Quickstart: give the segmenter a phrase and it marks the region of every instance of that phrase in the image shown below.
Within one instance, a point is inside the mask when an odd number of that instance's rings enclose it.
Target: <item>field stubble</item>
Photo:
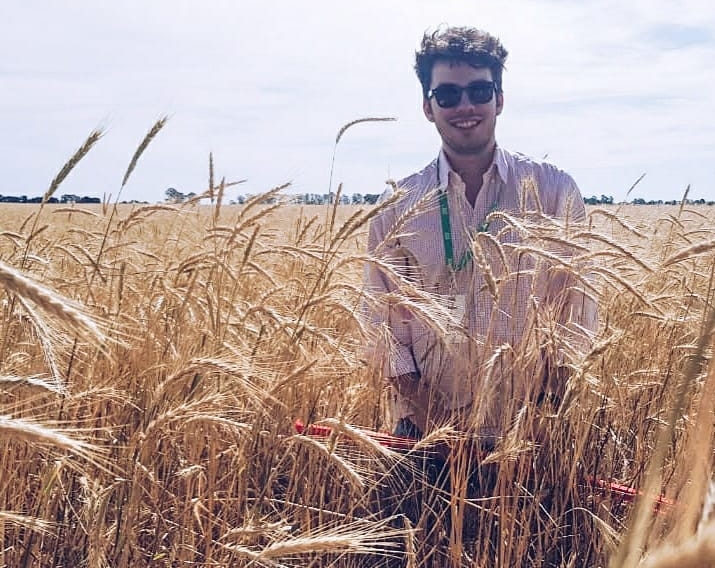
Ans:
[[[566,402],[545,422],[548,435],[541,452],[504,448],[498,456],[494,501],[468,505],[478,511],[478,547],[471,552],[454,525],[466,506],[459,493],[442,496],[414,465],[414,459],[376,446],[341,424],[387,427],[383,382],[362,353],[371,335],[360,316],[366,223],[375,209],[356,207],[307,207],[255,204],[244,206],[120,206],[114,213],[102,206],[3,206],[0,210],[0,297],[3,314],[0,342],[0,566],[332,566],[563,565],[664,566],[709,554],[707,509],[711,504],[713,372],[707,373],[711,354],[715,213],[711,208],[634,207],[590,209],[590,226],[572,238],[583,247],[566,268],[587,277],[599,302],[601,328],[593,349],[574,367]],[[679,505],[656,513],[648,497],[631,507],[608,495],[596,495],[582,484],[589,477],[611,479],[678,499]],[[331,417],[341,435],[325,442],[292,435],[296,417],[307,423]],[[533,246],[548,250],[556,228],[524,227]]]

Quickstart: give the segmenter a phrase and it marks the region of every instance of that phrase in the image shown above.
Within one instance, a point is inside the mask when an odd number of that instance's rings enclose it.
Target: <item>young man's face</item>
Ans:
[[[448,154],[465,155],[479,154],[492,146],[495,140],[496,117],[501,113],[503,106],[503,95],[494,93],[490,101],[483,103],[472,103],[467,92],[463,92],[458,104],[450,108],[440,108],[435,96],[423,101],[423,108],[426,118],[435,124]],[[466,64],[451,64],[447,62],[437,62],[433,68],[430,89],[435,89],[442,85],[456,85],[463,88],[475,82],[494,80],[489,68],[475,68]]]

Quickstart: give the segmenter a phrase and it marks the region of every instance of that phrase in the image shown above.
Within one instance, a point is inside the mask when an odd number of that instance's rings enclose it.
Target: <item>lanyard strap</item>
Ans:
[[[454,259],[453,256],[453,248],[451,228],[447,196],[445,190],[440,190],[439,194],[440,212],[442,233],[446,263],[448,267],[453,268]]]
[[[445,256],[447,266],[455,272],[462,270],[471,260],[472,256],[471,246],[467,248],[460,259],[458,264],[454,264],[454,256],[453,243],[447,193],[445,188],[439,190],[439,203],[442,233]],[[499,195],[498,191],[495,199],[486,215],[484,222],[479,225],[477,232],[487,232],[490,224],[488,217],[492,213],[498,208]],[[436,174],[437,180],[437,188],[441,185],[439,162],[438,157]]]
[[[472,251],[470,247],[465,250],[458,263],[454,263],[454,254],[453,243],[447,193],[444,189],[439,189],[439,204],[441,224],[443,241],[446,263],[449,268],[456,272],[461,270],[472,260]],[[477,232],[487,232],[490,224],[488,219],[489,215],[495,211],[498,205],[498,195],[491,206],[483,223],[478,227]]]
[[[448,199],[446,191],[440,190],[439,194],[440,214],[443,240],[446,262],[447,266],[455,272],[463,269],[471,259],[471,248],[468,248],[463,254],[458,263],[455,266],[454,258],[453,243],[450,218],[449,214]]]

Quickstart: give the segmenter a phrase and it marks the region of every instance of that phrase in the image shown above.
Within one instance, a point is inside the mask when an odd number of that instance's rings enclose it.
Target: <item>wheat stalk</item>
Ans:
[[[54,524],[45,520],[28,516],[27,515],[0,510],[0,523],[8,523],[16,525],[28,530],[35,531],[45,534],[54,534]]]
[[[57,387],[60,392],[64,392],[65,388],[57,363],[55,352],[55,344],[57,340],[56,334],[49,328],[32,307],[22,296],[17,296],[20,302],[35,328],[38,339],[42,347],[43,354],[51,373],[52,378]]]
[[[618,215],[609,211],[602,209],[592,209],[588,215],[590,225],[594,216],[603,216],[616,223],[631,234],[632,234],[642,239],[648,238],[644,234],[632,226]]]
[[[31,301],[40,308],[68,326],[72,330],[93,336],[100,344],[106,341],[106,337],[96,322],[77,307],[72,302],[28,278],[15,269],[0,262],[0,283],[6,290]]]
[[[214,211],[214,223],[217,223],[220,217],[220,212],[224,194],[226,182],[223,177],[219,185],[216,199],[216,203]]]
[[[355,468],[342,457],[319,441],[314,439],[309,436],[304,436],[300,435],[289,438],[289,441],[294,441],[318,451],[318,453],[326,458],[329,463],[333,463],[343,474],[354,490],[363,490],[365,487],[365,482]]]
[[[380,524],[373,526],[358,522],[345,525],[333,530],[323,530],[318,534],[275,541],[259,550],[255,550],[244,546],[223,544],[223,547],[257,561],[266,562],[271,562],[275,559],[310,554],[385,554],[397,546],[395,539],[402,537],[405,531],[385,528]]]
[[[75,439],[58,430],[20,418],[15,418],[5,415],[0,415],[0,431],[5,439],[13,439],[39,445],[47,445],[60,449],[69,451],[82,456],[87,456],[93,451],[93,447],[84,441]]]
[[[66,394],[66,390],[62,384],[56,383],[54,379],[48,380],[38,377],[28,376],[0,375],[0,390],[9,391],[19,388],[26,387],[32,389],[36,388],[41,391],[44,391],[55,394]]]
[[[667,267],[682,261],[685,260],[691,259],[696,256],[715,249],[715,239],[713,239],[708,241],[692,245],[667,258],[663,263],[663,267]]]
[[[66,178],[81,160],[103,136],[102,130],[98,129],[91,132],[88,137],[82,145],[63,166],[55,177],[51,182],[49,187],[43,195],[41,203],[44,205],[54,194],[60,185]]]
[[[333,149],[333,154],[331,159],[329,180],[328,189],[328,193],[330,194],[332,190],[332,183],[337,150],[338,145],[345,132],[355,125],[368,122],[378,122],[395,121],[397,118],[389,117],[366,117],[364,118],[360,118],[349,122],[342,126],[338,131]]]
[[[125,186],[128,180],[135,168],[139,159],[155,136],[162,130],[169,118],[165,116],[159,119],[148,132],[137,148],[131,159],[124,176],[121,185],[121,189]]]
[[[394,117],[365,117],[363,118],[356,119],[347,123],[340,128],[336,136],[335,143],[337,145],[347,130],[354,126],[358,124],[370,122],[383,122],[394,121],[398,120]]]
[[[214,200],[215,183],[214,182],[214,166],[213,155],[211,151],[209,154],[209,184],[207,192],[211,203],[213,204]]]

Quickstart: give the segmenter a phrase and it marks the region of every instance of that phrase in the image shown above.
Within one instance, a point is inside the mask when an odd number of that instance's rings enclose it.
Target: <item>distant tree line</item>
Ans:
[[[381,194],[342,194],[338,197],[335,192],[325,193],[326,194],[307,193],[291,195],[288,202],[295,204],[316,205],[335,204],[337,199],[341,205],[352,205],[375,204],[379,198]],[[196,198],[196,194],[192,192],[185,194],[174,188],[168,188],[165,192],[165,201],[169,203],[182,203]],[[229,202],[232,204],[243,204],[254,196],[250,194],[246,195],[239,195],[234,199]],[[265,204],[275,203],[278,199],[274,197],[269,197],[264,200]]]
[[[297,204],[314,205],[334,204],[338,198],[337,193],[331,192],[326,194],[319,194],[311,193],[299,194],[292,197],[292,202]],[[381,194],[367,194],[355,193],[353,194],[341,194],[339,198],[339,204],[344,205],[362,205],[367,204],[371,205],[376,204]]]
[[[309,205],[317,205],[334,204],[337,197],[335,193],[323,194],[306,193],[295,195],[290,198],[291,203]],[[352,205],[375,204],[379,198],[381,194],[363,194],[357,193],[352,195],[344,194],[340,196],[340,205]],[[611,205],[615,202],[613,196],[603,195],[599,197],[594,196],[583,198],[586,205]],[[665,201],[659,200],[646,201],[640,198],[636,198],[630,203],[638,205],[654,205],[658,204],[675,205],[680,205],[680,200]],[[691,204],[700,204],[715,205],[715,202],[702,199],[696,200],[687,200],[686,203]],[[242,204],[252,197],[251,195],[239,195],[232,203]],[[267,201],[274,202],[275,198]]]
[[[642,198],[634,198],[631,203],[637,205],[680,205],[683,200],[646,200]],[[707,200],[703,199],[705,198],[695,199],[696,200],[686,199],[684,204],[691,205],[706,205],[711,206],[715,205],[715,201],[711,200]]]
[[[643,198],[635,198],[629,203],[635,205],[680,205],[683,200],[647,200]],[[585,204],[590,205],[613,204],[615,199],[611,196],[601,195],[601,197],[592,196],[584,199]],[[688,199],[684,200],[686,205],[707,205],[711,206],[715,205],[715,201],[711,200],[707,201],[703,198],[694,200]]]
[[[374,205],[378,200],[381,194],[363,194],[359,193],[338,195],[334,192],[324,194],[308,193],[291,195],[288,199],[290,203],[304,205],[334,205],[339,198],[339,205]],[[73,194],[65,194],[58,197],[51,197],[46,201],[50,203],[73,204],[101,204],[101,199],[97,197],[82,196]],[[173,188],[168,188],[165,192],[165,202],[178,204],[194,199],[198,196],[193,192],[185,194]],[[12,196],[6,196],[0,195],[0,203],[23,203],[38,204],[42,202],[42,197]],[[634,198],[630,203],[634,205],[680,205],[683,200],[647,200],[643,198]],[[592,196],[583,199],[586,205],[609,205],[614,204],[614,197],[602,194],[600,197]],[[686,199],[685,203],[689,205],[715,205],[715,200],[701,199]],[[239,195],[229,202],[232,204],[243,204],[254,196],[249,194],[247,195]],[[278,198],[273,197],[264,199],[267,204],[276,202]],[[122,201],[122,203],[149,203],[146,201]]]
[[[68,204],[72,203],[93,204],[97,204],[101,203],[101,199],[97,197],[80,196],[72,194],[64,194],[66,195],[61,195],[59,199],[55,197],[50,197],[47,201],[47,203],[59,203]],[[6,196],[0,195],[0,202],[9,203],[33,203],[37,204],[42,202],[42,197],[32,197],[28,198],[26,195],[18,196]]]
[[[188,200],[195,198],[196,194],[193,192],[186,194],[179,191],[172,187],[169,187],[165,192],[165,201],[169,203],[181,203]]]
[[[614,204],[614,199],[612,196],[603,195],[599,198],[595,196],[587,197],[589,198],[584,198],[584,203],[588,205],[610,204]]]

